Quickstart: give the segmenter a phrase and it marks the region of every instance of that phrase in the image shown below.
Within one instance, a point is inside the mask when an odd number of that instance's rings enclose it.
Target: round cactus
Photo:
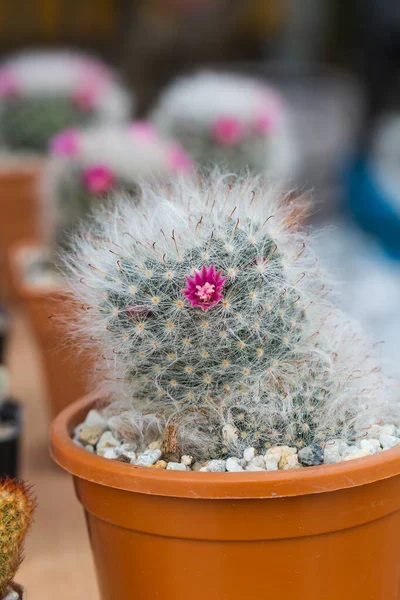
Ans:
[[[23,557],[23,545],[26,534],[31,524],[36,502],[29,487],[21,483],[16,483],[10,480],[6,480],[0,483],[0,597],[3,598],[9,585],[12,581]]]
[[[113,72],[101,63],[87,56],[65,52],[33,52],[19,54],[3,61],[0,67],[0,143],[11,151],[25,151],[42,152],[46,150],[49,139],[62,129],[73,126],[81,126],[99,122],[125,121],[128,117],[131,107],[129,97],[118,82]]]
[[[46,230],[54,232],[55,245],[59,248],[67,246],[70,235],[81,219],[87,216],[94,207],[112,191],[128,192],[136,203],[138,199],[138,182],[151,178],[165,179],[171,175],[189,172],[192,167],[191,159],[180,146],[161,137],[150,123],[142,120],[122,125],[104,126],[80,131],[71,129],[60,132],[50,143],[50,157],[47,168],[43,172],[42,190],[45,201],[45,218],[53,220]]]
[[[79,330],[103,350],[98,371],[104,371],[104,387],[114,394],[110,409],[115,426],[129,438],[163,431],[167,425],[175,424],[181,449],[198,457],[215,457],[250,446],[260,449],[275,444],[307,445],[339,437],[351,440],[365,434],[365,428],[394,409],[391,392],[361,334],[326,298],[328,287],[321,269],[310,248],[311,238],[298,228],[307,207],[303,200],[290,194],[280,197],[250,178],[233,182],[216,174],[210,180],[144,189],[141,209],[123,199],[111,213],[100,213],[89,230],[75,240],[75,254],[68,264],[75,298],[83,307]]]
[[[295,166],[293,143],[289,122],[289,114],[284,102],[277,92],[259,81],[249,78],[221,73],[201,72],[192,76],[179,79],[164,92],[153,114],[153,119],[162,131],[180,141],[200,165],[218,164],[235,172],[241,172],[247,168],[256,173],[262,174],[269,179],[289,178],[293,175]]]

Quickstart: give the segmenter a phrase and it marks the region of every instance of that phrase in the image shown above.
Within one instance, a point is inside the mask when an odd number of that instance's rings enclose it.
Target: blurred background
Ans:
[[[322,229],[316,240],[317,248],[340,288],[335,302],[361,321],[376,341],[386,340],[381,349],[390,374],[399,376],[400,344],[400,83],[400,3],[395,0],[302,0],[63,0],[0,0],[0,61],[24,51],[67,49],[89,54],[115,69],[131,100],[135,119],[151,119],[155,106],[162,122],[164,91],[180,76],[189,76],[203,69],[248,77],[268,85],[283,100],[290,123],[290,135],[282,161],[293,155],[296,168],[281,175],[283,188],[311,195],[313,204],[309,225]],[[3,306],[0,318],[2,359],[0,418],[0,471],[23,476],[35,485],[40,500],[36,523],[28,541],[26,559],[20,571],[20,582],[28,587],[30,600],[63,599],[92,600],[98,598],[84,522],[68,476],[51,463],[47,448],[48,426],[55,409],[48,397],[62,395],[61,378],[75,379],[75,367],[56,353],[60,338],[51,337],[47,330],[52,309],[44,308],[44,291],[23,294],[12,281],[16,279],[9,233],[25,210],[10,190],[22,190],[20,173],[39,158],[37,153],[4,148],[0,154],[0,238],[8,242],[2,246],[3,279]],[[9,80],[0,78],[0,92],[7,87],[6,100],[14,96]],[[31,232],[22,235],[20,226],[14,241],[32,237]],[[59,364],[57,374],[53,363],[46,365],[55,352]],[[204,105],[213,102],[212,92],[203,94]],[[29,113],[23,132],[32,126],[33,113]],[[0,140],[7,135],[2,131],[0,106]],[[22,193],[33,183],[25,181]],[[40,161],[45,160],[45,152],[41,150]]]

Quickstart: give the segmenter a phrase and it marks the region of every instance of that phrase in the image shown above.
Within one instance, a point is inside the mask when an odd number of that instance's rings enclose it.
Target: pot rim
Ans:
[[[263,472],[225,473],[187,472],[149,468],[130,465],[104,458],[89,452],[73,442],[70,434],[83,416],[104,396],[95,393],[76,401],[62,411],[54,420],[51,429],[51,455],[55,462],[74,476],[104,486],[126,491],[159,496],[200,499],[250,499],[291,497],[330,492],[365,485],[400,475],[400,446],[366,457],[333,464],[299,469]]]

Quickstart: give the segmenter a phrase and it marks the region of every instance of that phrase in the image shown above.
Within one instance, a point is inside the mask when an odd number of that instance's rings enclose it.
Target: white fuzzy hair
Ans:
[[[297,156],[292,128],[290,111],[283,97],[270,86],[256,79],[249,77],[220,72],[201,71],[191,75],[177,78],[162,94],[152,114],[152,118],[162,131],[179,139],[178,126],[180,122],[187,122],[192,124],[200,131],[208,129],[217,117],[228,116],[237,118],[245,125],[250,125],[256,114],[268,105],[278,117],[274,131],[268,137],[268,151],[265,157],[265,177],[271,180],[283,179],[287,181],[293,177],[298,167]],[[263,151],[254,145],[254,151],[260,153],[262,158]],[[187,144],[187,149],[190,153],[193,149]],[[249,156],[253,151],[250,147],[247,151]]]
[[[206,126],[217,117],[228,114],[239,118],[245,122],[250,122],[258,110],[263,108],[267,99],[278,108],[282,105],[283,99],[270,87],[248,77],[210,71],[202,71],[190,76],[180,77],[169,86],[162,95],[157,111],[161,112],[163,119],[173,119],[177,117],[192,119]]]
[[[92,56],[68,50],[60,51],[39,51],[24,51],[6,58],[1,62],[1,69],[9,70],[16,78],[23,94],[28,96],[43,95],[70,95],[80,83],[85,83],[85,74],[84,70],[85,65],[90,65],[108,72],[109,78],[105,81],[103,89],[96,102],[95,109],[100,121],[126,121],[134,109],[132,95],[127,93],[119,81],[117,75],[109,68]]]
[[[143,203],[137,208],[129,199],[117,198],[115,204],[98,212],[75,240],[74,253],[65,261],[73,298],[82,308],[80,321],[71,324],[80,342],[96,348],[99,358],[97,378],[104,374],[103,389],[113,395],[109,411],[114,427],[128,439],[156,437],[170,421],[178,423],[180,446],[198,457],[215,456],[222,450],[215,439],[232,423],[239,428],[232,438],[223,441],[237,452],[267,436],[268,444],[324,442],[339,436],[351,442],[358,437],[367,436],[371,425],[383,419],[399,419],[398,387],[383,376],[374,351],[356,325],[327,300],[328,282],[312,249],[312,236],[299,228],[305,208],[304,199],[291,194],[284,196],[264,187],[260,181],[249,177],[232,181],[232,177],[214,172],[209,179],[173,181],[169,185],[143,186]],[[228,278],[225,301],[206,313],[192,307],[181,293],[187,275],[213,260]],[[237,261],[254,248],[262,254],[243,265]],[[125,316],[125,306],[135,305],[139,312],[131,321]],[[203,373],[197,380],[184,373],[184,364]],[[227,366],[229,377],[222,371],[221,351],[229,350]],[[268,347],[269,354],[259,360],[254,353]],[[224,392],[212,385],[207,379],[224,383]],[[183,343],[184,335],[191,337],[186,348]],[[199,356],[207,348],[205,364]],[[247,429],[239,430],[242,416]],[[178,382],[172,383],[171,372]]]

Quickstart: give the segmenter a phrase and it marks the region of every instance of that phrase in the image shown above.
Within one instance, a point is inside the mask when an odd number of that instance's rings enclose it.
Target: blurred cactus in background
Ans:
[[[54,232],[53,242],[58,249],[68,247],[68,240],[71,233],[99,202],[115,191],[129,193],[133,201],[137,202],[140,194],[138,184],[148,179],[157,178],[164,180],[170,176],[188,173],[192,168],[192,161],[185,151],[177,144],[161,137],[150,123],[143,121],[138,121],[127,124],[100,127],[81,131],[72,129],[60,132],[50,143],[51,156],[48,165],[43,174],[42,193],[45,200],[46,216],[52,220],[47,230]]]
[[[153,115],[153,119],[162,132],[180,141],[200,165],[220,165],[237,173],[247,168],[272,180],[288,179],[293,175],[296,155],[290,130],[289,114],[283,99],[278,93],[258,80],[225,73],[209,72],[200,72],[191,76],[178,79],[163,93]]]
[[[31,524],[36,503],[30,488],[23,483],[15,482],[11,480],[6,480],[0,483],[0,598],[3,598],[9,586],[12,582],[19,566],[23,558],[23,549],[25,537]]]
[[[272,445],[288,444],[299,447],[339,438],[349,442],[365,435],[365,429],[395,411],[394,394],[375,361],[374,354],[355,325],[327,301],[327,280],[312,251],[312,237],[299,229],[308,207],[304,200],[296,194],[280,195],[251,177],[237,180],[216,173],[209,179],[143,188],[143,201],[139,210],[129,198],[122,198],[112,211],[102,211],[77,239],[68,265],[74,298],[82,307],[82,319],[73,325],[84,340],[100,348],[99,370],[105,372],[104,389],[112,392],[114,398],[109,409],[116,430],[131,440],[160,435],[168,425],[175,425],[181,451],[199,458],[218,457],[228,452],[241,452],[248,446],[261,450]]]
[[[70,52],[24,52],[6,59],[0,66],[0,143],[7,151],[24,152],[45,152],[49,139],[62,129],[69,127],[87,125],[104,122],[120,122],[128,119],[132,108],[130,98],[110,69],[91,57]]]

